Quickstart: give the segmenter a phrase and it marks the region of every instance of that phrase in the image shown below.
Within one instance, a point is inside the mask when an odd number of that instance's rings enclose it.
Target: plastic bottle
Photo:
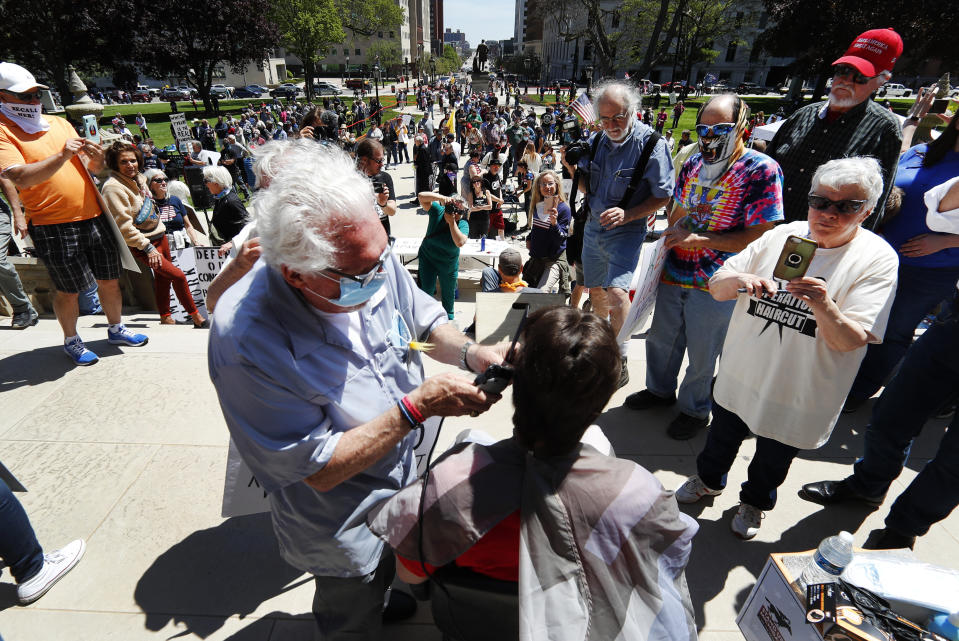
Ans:
[[[852,559],[852,551],[853,537],[848,531],[842,531],[837,535],[831,536],[823,539],[813,556],[803,571],[798,584],[801,590],[805,590],[808,585],[835,581]]]
[[[952,641],[959,641],[959,611],[949,614],[941,613],[933,616],[928,623],[927,629],[932,632]]]
[[[485,234],[481,236],[481,242],[480,251],[485,251],[486,238]]]

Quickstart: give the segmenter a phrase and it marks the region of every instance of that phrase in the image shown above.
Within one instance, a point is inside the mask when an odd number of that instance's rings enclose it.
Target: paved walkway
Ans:
[[[280,561],[267,515],[222,519],[220,512],[228,436],[206,368],[206,332],[159,325],[156,313],[126,313],[127,324],[150,335],[150,344],[140,349],[108,346],[104,317],[82,317],[80,334],[102,359],[92,368],[74,368],[62,353],[59,327],[52,317],[23,332],[0,329],[0,457],[29,490],[21,497],[42,543],[50,550],[80,536],[87,540],[88,550],[80,565],[41,600],[28,607],[15,606],[15,589],[7,572],[0,583],[0,634],[8,641],[51,639],[77,641],[193,639],[252,641],[311,639],[311,580]],[[946,422],[932,421],[913,451],[912,460],[883,507],[874,512],[853,508],[826,511],[795,496],[804,481],[843,477],[860,450],[869,407],[843,419],[826,447],[798,458],[781,492],[780,505],[766,516],[758,538],[748,543],[736,539],[728,529],[753,445],[748,441],[730,475],[729,491],[711,502],[685,509],[701,523],[687,574],[702,638],[714,641],[741,639],[734,618],[770,552],[810,549],[822,538],[841,529],[851,530],[860,545],[870,530],[879,526],[893,499],[934,451]],[[669,489],[678,486],[693,470],[704,436],[685,442],[672,441],[663,434],[672,411],[633,412],[621,406],[626,394],[644,387],[644,349],[642,333],[630,344],[630,385],[616,393],[599,421],[619,454],[647,466]],[[959,568],[959,515],[954,515],[917,542],[916,553],[922,559]],[[464,427],[478,427],[503,438],[511,433],[509,394],[483,417],[447,420],[441,446]],[[388,627],[385,639],[427,641],[440,638],[424,605],[412,622]],[[392,222],[398,236],[423,236],[427,218],[403,207]],[[462,328],[472,316],[477,273],[461,283],[456,319]],[[402,203],[410,200],[412,185],[409,164],[393,173]],[[431,375],[449,368],[432,364]]]

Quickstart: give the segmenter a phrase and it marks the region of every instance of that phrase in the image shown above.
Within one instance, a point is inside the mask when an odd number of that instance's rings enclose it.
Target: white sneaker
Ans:
[[[26,605],[34,602],[40,598],[47,592],[78,563],[85,551],[85,543],[81,538],[70,543],[61,549],[44,555],[44,561],[42,569],[33,577],[17,586],[18,597],[21,604]]]
[[[731,522],[731,529],[736,535],[745,540],[753,539],[757,534],[760,528],[762,518],[764,518],[764,514],[759,508],[745,503],[741,503],[736,514]]]
[[[707,496],[717,496],[721,494],[722,490],[715,490],[710,488],[704,484],[698,475],[693,475],[686,480],[682,486],[675,491],[675,495],[676,499],[679,503],[688,504],[694,503]]]

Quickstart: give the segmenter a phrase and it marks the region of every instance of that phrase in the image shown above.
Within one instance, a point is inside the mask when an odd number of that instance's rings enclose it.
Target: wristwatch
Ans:
[[[461,349],[460,358],[460,367],[468,371],[473,372],[473,370],[469,366],[467,360],[467,355],[468,351],[471,346],[475,345],[475,342],[468,340],[463,344]]]

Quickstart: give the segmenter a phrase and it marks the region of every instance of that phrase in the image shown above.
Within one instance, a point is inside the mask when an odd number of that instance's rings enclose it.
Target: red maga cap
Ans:
[[[903,50],[903,40],[892,28],[870,30],[859,35],[852,43],[846,51],[844,56],[834,61],[832,65],[846,64],[856,68],[859,72],[868,77],[873,77],[884,71],[891,71]]]

